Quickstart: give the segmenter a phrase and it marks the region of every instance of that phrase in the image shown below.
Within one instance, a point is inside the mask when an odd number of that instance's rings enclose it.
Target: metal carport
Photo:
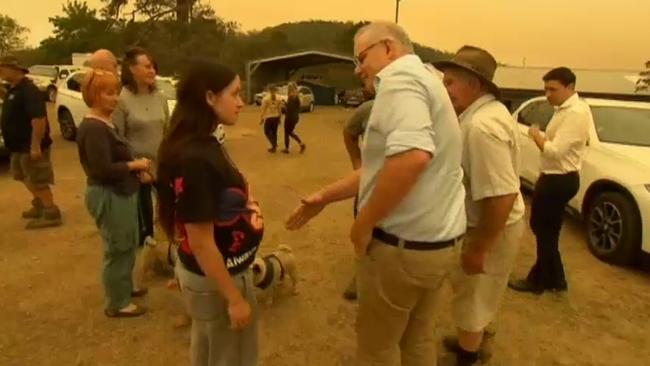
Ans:
[[[351,57],[321,51],[311,50],[302,52],[255,60],[248,62],[246,68],[246,96],[249,103],[253,102],[254,94],[260,91],[267,85],[271,83],[287,81],[299,70],[306,67],[329,64],[353,64],[353,58]]]

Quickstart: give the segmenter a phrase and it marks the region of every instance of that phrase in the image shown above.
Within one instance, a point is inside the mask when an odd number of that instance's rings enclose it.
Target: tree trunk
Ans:
[[[189,24],[191,10],[194,0],[177,0],[176,17],[178,22],[182,24]]]

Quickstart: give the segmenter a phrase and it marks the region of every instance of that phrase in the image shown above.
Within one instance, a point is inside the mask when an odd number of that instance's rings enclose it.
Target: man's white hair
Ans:
[[[368,36],[372,42],[377,42],[386,39],[392,40],[404,47],[405,51],[409,53],[414,53],[414,47],[406,31],[400,26],[392,22],[384,21],[376,21],[360,28],[357,32],[354,39],[356,40],[363,35],[364,36]]]

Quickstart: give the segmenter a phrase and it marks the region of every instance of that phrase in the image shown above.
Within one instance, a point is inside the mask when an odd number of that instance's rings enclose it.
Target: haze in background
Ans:
[[[452,52],[466,43],[485,48],[494,54],[499,61],[513,65],[542,66],[564,65],[577,68],[620,69],[640,70],[650,57],[650,0],[611,1],[607,0],[551,0],[543,1],[521,0],[457,0],[453,1],[421,0],[402,0],[400,8],[400,22],[409,32],[414,40],[425,45]],[[346,21],[372,20],[379,19],[393,20],[395,15],[395,0],[209,0],[222,18],[239,22],[243,30],[253,30],[288,22],[315,19]],[[1,0],[2,12],[17,19],[19,23],[31,29],[29,44],[35,46],[53,30],[47,18],[60,13],[64,0]],[[100,7],[100,0],[87,0],[89,6]]]

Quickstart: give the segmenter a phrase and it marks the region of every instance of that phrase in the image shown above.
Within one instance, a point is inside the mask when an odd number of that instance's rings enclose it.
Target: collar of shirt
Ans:
[[[11,85],[10,83],[8,90],[9,92],[19,88],[20,87],[24,84],[28,83],[31,80],[24,76],[19,82],[14,85]]]
[[[378,90],[381,80],[382,79],[388,77],[396,72],[404,69],[408,69],[412,67],[423,66],[421,59],[416,55],[412,54],[408,54],[401,57],[395,60],[391,63],[385,67],[376,75],[375,82],[375,89]]]
[[[459,120],[461,121],[465,119],[465,118],[473,113],[484,105],[497,99],[491,94],[486,94],[479,98],[475,101],[464,111],[459,115]]]
[[[555,109],[560,110],[566,109],[577,104],[580,100],[580,98],[577,92],[570,97],[560,106]]]

